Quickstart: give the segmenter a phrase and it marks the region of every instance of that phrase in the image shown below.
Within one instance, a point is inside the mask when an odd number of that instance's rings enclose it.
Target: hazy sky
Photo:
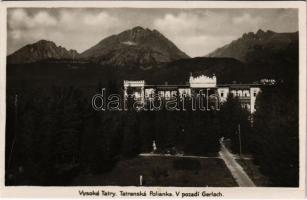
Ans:
[[[182,50],[192,57],[197,56],[202,56],[236,39],[246,32],[254,32],[260,29],[265,30],[272,30],[278,32],[293,32],[298,30],[297,9],[145,9],[123,8],[108,8],[104,9],[96,8],[50,8],[46,9],[36,8],[12,8],[8,10],[8,54],[12,53],[26,44],[33,43],[41,39],[50,40],[68,49],[75,49],[80,53],[97,43],[104,38],[113,34],[117,34],[125,30],[138,26],[151,29],[156,29],[176,44]]]

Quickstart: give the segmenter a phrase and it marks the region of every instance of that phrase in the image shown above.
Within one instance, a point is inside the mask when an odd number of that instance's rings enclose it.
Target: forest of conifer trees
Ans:
[[[89,99],[82,90],[71,87],[52,87],[47,90],[37,89],[16,93],[8,91],[7,101],[6,150],[6,185],[69,185],[71,180],[81,173],[101,174],[110,171],[119,160],[132,158],[141,153],[151,152],[153,139],[156,143],[159,154],[172,151],[179,152],[189,155],[216,156],[220,149],[219,139],[222,137],[231,139],[233,152],[238,153],[239,142],[237,132],[238,124],[240,124],[242,136],[242,147],[245,153],[251,153],[254,157],[262,172],[272,180],[272,186],[296,186],[298,173],[298,116],[297,97],[293,91],[283,85],[282,86],[263,89],[257,102],[257,110],[254,116],[250,116],[249,112],[241,107],[238,100],[230,95],[227,102],[221,106],[220,111],[214,110],[209,112],[188,110],[184,111],[140,111],[130,110],[121,112],[111,111],[100,112],[93,109]],[[116,84],[110,81],[108,93],[117,92]]]

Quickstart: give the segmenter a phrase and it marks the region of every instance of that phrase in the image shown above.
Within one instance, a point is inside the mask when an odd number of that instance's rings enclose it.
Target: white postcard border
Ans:
[[[306,2],[294,1],[214,1],[136,1],[92,1],[88,2],[58,1],[45,1],[41,2],[37,1],[33,2],[19,1],[21,2],[0,2],[0,73],[1,77],[0,90],[1,94],[0,101],[0,113],[1,117],[0,128],[1,132],[0,145],[0,151],[1,155],[0,164],[0,196],[9,197],[45,197],[76,198],[83,198],[79,194],[78,190],[100,190],[117,191],[121,190],[129,192],[134,191],[165,191],[175,193],[176,191],[195,192],[195,191],[220,192],[224,193],[222,198],[284,198],[288,199],[299,198],[303,198],[305,194],[305,163],[306,141]],[[85,7],[120,8],[297,8],[299,11],[299,124],[300,168],[299,172],[300,178],[300,183],[298,188],[272,188],[258,187],[254,188],[234,187],[227,188],[211,187],[130,187],[105,186],[95,187],[44,187],[22,186],[14,186],[4,187],[5,137],[5,117],[6,109],[5,105],[6,95],[6,42],[7,34],[6,9],[12,7],[69,7],[80,8]]]

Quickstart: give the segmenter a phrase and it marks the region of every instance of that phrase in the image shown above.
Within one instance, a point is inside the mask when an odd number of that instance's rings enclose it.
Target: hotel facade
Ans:
[[[252,115],[256,110],[255,104],[258,95],[261,90],[261,86],[265,83],[241,84],[217,84],[217,77],[214,75],[210,77],[202,75],[195,77],[191,74],[188,83],[184,85],[170,85],[166,84],[162,85],[150,85],[146,84],[145,80],[124,80],[124,93],[125,97],[132,94],[135,99],[141,102],[145,102],[153,98],[158,95],[161,99],[170,100],[174,97],[180,97],[178,98],[188,97],[192,97],[193,95],[202,94],[206,98],[214,101],[220,104],[222,104],[227,101],[228,94],[231,94],[238,99],[242,107],[246,108]]]

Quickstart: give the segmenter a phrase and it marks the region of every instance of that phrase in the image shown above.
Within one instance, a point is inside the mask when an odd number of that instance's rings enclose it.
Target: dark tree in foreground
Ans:
[[[264,174],[268,175],[271,179],[274,186],[298,186],[299,174],[299,162],[298,113],[298,93],[290,87],[285,85],[278,85],[280,86],[269,88],[265,88],[259,96],[257,100],[257,110],[254,117],[254,132],[249,136],[251,149]]]
[[[230,93],[227,98],[227,101],[221,106],[221,110],[219,114],[220,116],[220,120],[221,120],[219,125],[221,129],[223,137],[231,139],[231,148],[234,152],[238,153],[240,144],[239,143],[239,138],[238,131],[240,125],[241,142],[242,148],[245,152],[249,150],[248,148],[247,135],[251,132],[251,128],[250,115],[249,111],[242,107],[237,97],[235,97]]]

